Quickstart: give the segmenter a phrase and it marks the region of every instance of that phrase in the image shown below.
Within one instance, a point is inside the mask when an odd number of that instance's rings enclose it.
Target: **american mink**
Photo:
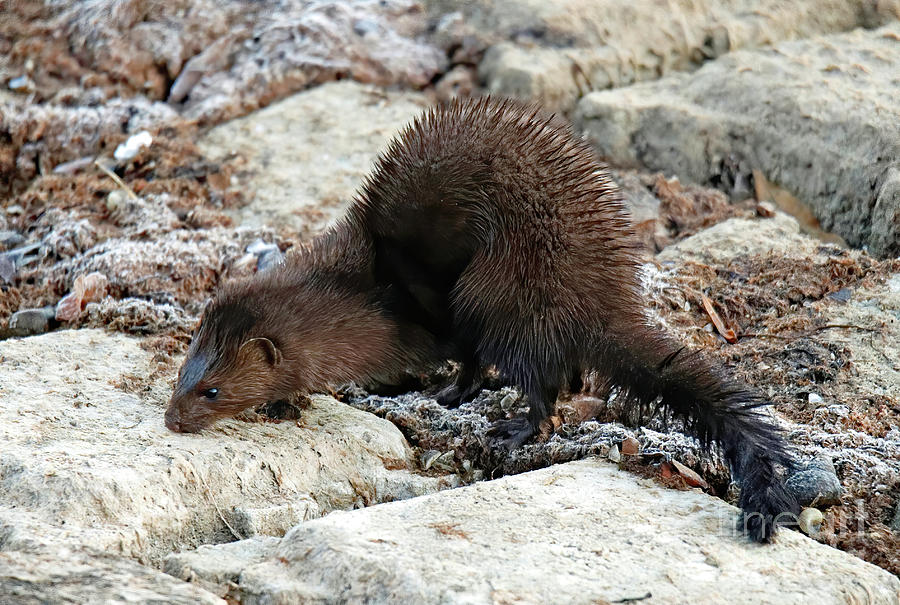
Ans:
[[[726,378],[717,364],[675,342],[646,319],[639,274],[640,246],[617,188],[588,145],[576,137],[562,121],[518,102],[482,98],[436,107],[414,121],[383,153],[344,217],[322,235],[288,256],[283,264],[246,279],[225,284],[206,310],[190,347],[164,420],[173,431],[194,432],[248,407],[345,382],[392,381],[409,369],[424,369],[452,359],[460,365],[457,377],[437,397],[442,404],[457,405],[476,393],[490,366],[524,393],[530,406],[529,416],[496,423],[491,433],[495,445],[513,448],[528,440],[553,410],[558,393],[584,371],[595,371],[636,410],[652,409],[678,421],[707,447],[717,443],[742,487],[740,499],[745,527],[753,539],[766,542],[773,534],[779,513],[799,513],[799,507],[780,482],[779,467],[792,468],[792,458],[776,427],[759,409],[767,403],[750,389]]]

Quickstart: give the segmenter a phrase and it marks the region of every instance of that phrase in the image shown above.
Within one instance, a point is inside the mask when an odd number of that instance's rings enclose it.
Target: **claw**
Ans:
[[[463,402],[463,394],[455,383],[445,387],[435,394],[434,399],[442,406],[448,408],[458,408]]]
[[[434,399],[441,405],[448,408],[457,408],[463,403],[471,400],[473,396],[481,389],[481,383],[473,383],[466,388],[461,388],[458,383],[451,384],[445,387],[435,394]]]
[[[516,449],[526,442],[534,435],[535,431],[531,423],[525,416],[506,420],[502,420],[497,422],[488,430],[487,435],[492,449],[501,449],[508,452]]]

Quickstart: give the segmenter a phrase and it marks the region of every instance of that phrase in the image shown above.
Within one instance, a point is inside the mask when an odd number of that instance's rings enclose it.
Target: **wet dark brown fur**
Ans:
[[[764,541],[774,532],[776,515],[800,511],[779,480],[779,470],[792,462],[775,426],[759,410],[765,402],[749,389],[734,383],[702,355],[687,351],[646,320],[639,275],[639,244],[617,189],[586,144],[576,138],[564,124],[516,102],[484,100],[458,102],[427,112],[390,144],[343,220],[279,266],[245,281],[227,284],[210,306],[193,341],[165,419],[169,429],[192,432],[249,407],[349,381],[391,381],[406,370],[424,369],[451,358],[461,365],[456,381],[437,396],[442,403],[455,406],[476,392],[488,367],[495,366],[505,381],[519,387],[529,400],[530,415],[498,424],[491,433],[498,446],[515,447],[527,440],[553,409],[558,393],[585,370],[595,370],[638,410],[655,409],[679,421],[706,445],[718,444],[742,486],[740,502],[749,534]]]

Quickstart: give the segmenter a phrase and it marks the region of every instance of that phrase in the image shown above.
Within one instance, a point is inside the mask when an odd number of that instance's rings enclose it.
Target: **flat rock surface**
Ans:
[[[351,81],[341,81],[326,84],[293,95],[266,108],[215,127],[200,139],[198,146],[210,157],[220,161],[235,154],[240,156],[242,169],[236,177],[247,194],[247,204],[230,213],[238,224],[251,228],[288,226],[306,235],[318,233],[330,222],[342,215],[363,180],[372,170],[377,157],[403,128],[432,104],[422,93],[389,91]],[[624,188],[625,199],[640,220],[656,219],[659,201],[639,186]]]
[[[243,603],[290,602],[324,603],[355,602],[476,603],[603,603],[637,599],[650,603],[747,603],[895,604],[900,596],[900,580],[885,571],[787,530],[771,546],[752,545],[732,531],[736,509],[701,493],[666,489],[598,460],[586,460],[414,499],[351,512],[338,512],[293,528],[272,551],[260,553],[262,560],[241,570],[236,591]],[[207,548],[207,562],[214,560],[216,550],[233,546]]]
[[[878,257],[900,254],[900,106],[892,100],[900,97],[896,66],[900,58],[900,23],[872,31],[858,30],[851,33],[783,43],[771,49],[733,52],[691,74],[679,74],[617,90],[587,94],[579,103],[576,120],[600,153],[616,163],[640,165],[670,172],[701,183],[748,182],[755,169],[807,202],[825,230],[837,232],[853,246],[866,246]]]
[[[223,124],[210,131],[200,142],[200,147],[215,158],[235,152],[246,157],[247,180],[242,183],[249,192],[249,203],[236,213],[237,222],[250,226],[286,224],[309,233],[319,231],[345,209],[362,179],[371,169],[378,154],[395,134],[427,105],[424,95],[410,92],[390,92],[349,81],[324,84],[292,96],[255,113]]]
[[[60,541],[126,554],[144,561],[157,561],[174,549],[262,534],[280,535],[296,523],[341,508],[350,508],[418,495],[455,484],[452,478],[426,477],[411,473],[415,463],[410,448],[395,425],[322,396],[314,398],[299,423],[261,424],[229,420],[199,434],[175,434],[166,429],[161,418],[170,387],[166,376],[153,378],[152,355],[140,347],[138,339],[91,330],[73,330],[0,342],[5,377],[0,388],[0,539],[3,550],[18,550]]]
[[[900,15],[900,1],[874,3],[869,0],[800,0],[792,2],[777,0],[678,0],[662,3],[656,0],[638,0],[626,3],[615,0],[566,0],[551,2],[539,0],[429,0],[432,9],[442,15],[457,10],[458,20],[444,16],[437,27],[438,37],[461,37],[463,46],[476,38],[489,47],[478,72],[490,92],[538,100],[563,112],[572,109],[580,96],[591,90],[600,90],[658,78],[661,74],[692,69],[731,50],[771,45],[783,40],[850,30],[861,26],[872,27]]]
[[[164,603],[178,605],[225,605],[225,601],[198,586],[187,583],[123,557],[93,551],[70,544],[28,552],[0,552],[0,591],[3,603],[25,604],[44,603],[80,605],[87,603]]]

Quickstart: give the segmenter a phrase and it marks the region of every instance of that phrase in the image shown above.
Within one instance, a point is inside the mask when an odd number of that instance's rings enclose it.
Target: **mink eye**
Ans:
[[[202,391],[201,390],[201,394],[209,400],[216,400],[218,393],[218,388],[210,388]]]

